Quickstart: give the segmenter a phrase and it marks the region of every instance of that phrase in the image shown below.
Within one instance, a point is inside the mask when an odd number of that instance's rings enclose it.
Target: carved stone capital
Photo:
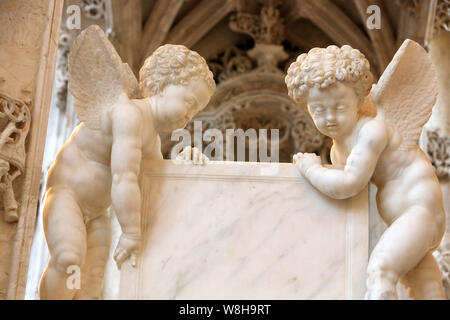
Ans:
[[[231,30],[246,34],[252,37],[255,43],[276,44],[280,44],[285,38],[284,20],[280,17],[280,12],[277,8],[278,3],[267,6],[263,6],[259,15],[243,12],[238,12],[230,17],[229,26]]]

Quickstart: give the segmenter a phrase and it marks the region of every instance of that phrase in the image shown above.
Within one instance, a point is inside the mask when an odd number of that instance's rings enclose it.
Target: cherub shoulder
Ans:
[[[141,110],[136,102],[124,97],[120,102],[114,105],[111,109],[110,114],[113,125],[113,127],[122,129],[126,131],[130,131],[141,130],[143,123],[143,115]]]
[[[358,143],[366,144],[370,147],[378,147],[383,148],[387,145],[389,138],[389,129],[385,122],[380,119],[376,117],[364,117],[366,118],[359,120],[363,122],[360,128],[358,135]]]

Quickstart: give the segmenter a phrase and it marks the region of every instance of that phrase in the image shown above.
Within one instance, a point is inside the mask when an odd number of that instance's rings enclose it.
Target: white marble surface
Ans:
[[[126,299],[341,299],[362,298],[365,290],[365,274],[368,257],[368,215],[367,190],[356,197],[348,200],[333,200],[322,195],[306,182],[292,164],[280,164],[276,175],[267,175],[268,163],[212,162],[203,167],[185,164],[177,165],[168,160],[157,162],[150,162],[143,165],[141,180],[141,190],[144,195],[142,220],[144,241],[142,252],[136,268],[132,268],[128,262],[122,265],[119,298]]]

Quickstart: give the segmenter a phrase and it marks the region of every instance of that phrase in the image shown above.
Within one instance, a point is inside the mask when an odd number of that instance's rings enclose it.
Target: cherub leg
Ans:
[[[44,230],[50,253],[50,261],[41,279],[40,284],[39,293],[40,299],[72,299],[77,289],[75,285],[77,281],[72,282],[67,280],[71,277],[77,276],[76,272],[81,270],[86,250],[86,228],[84,222],[82,213],[76,201],[69,190],[62,189],[48,190],[46,197],[43,214]]]
[[[408,290],[408,294],[411,298],[421,300],[428,300],[445,299],[445,294],[442,282],[441,275],[437,262],[431,253],[427,253],[423,259],[410,271],[403,277],[402,276],[401,281]]]
[[[109,254],[111,237],[110,222],[106,212],[99,217],[92,220],[87,223],[87,252],[85,262],[82,269],[81,288],[75,295],[75,299],[84,300],[90,299],[95,300],[102,299],[102,282],[105,268]]]
[[[439,243],[440,239],[441,231],[435,221],[433,214],[428,213],[423,207],[417,206],[413,206],[393,223],[383,234],[373,251],[370,258],[367,273],[367,288],[366,299],[397,299],[396,286],[397,280],[415,267],[425,256],[431,249]]]

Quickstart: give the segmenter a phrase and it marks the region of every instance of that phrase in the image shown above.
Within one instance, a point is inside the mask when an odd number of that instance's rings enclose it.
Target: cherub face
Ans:
[[[188,85],[168,85],[162,93],[158,102],[157,115],[161,131],[169,132],[177,129],[184,128],[194,115],[205,107],[209,101],[211,94],[206,82],[200,79],[195,79],[195,78],[189,81]]]
[[[316,126],[321,133],[335,139],[339,139],[347,137],[353,130],[358,120],[359,99],[355,92],[351,87],[337,81],[334,85],[326,88],[320,88],[314,87],[310,89],[307,101],[308,106],[308,110],[311,115]]]

